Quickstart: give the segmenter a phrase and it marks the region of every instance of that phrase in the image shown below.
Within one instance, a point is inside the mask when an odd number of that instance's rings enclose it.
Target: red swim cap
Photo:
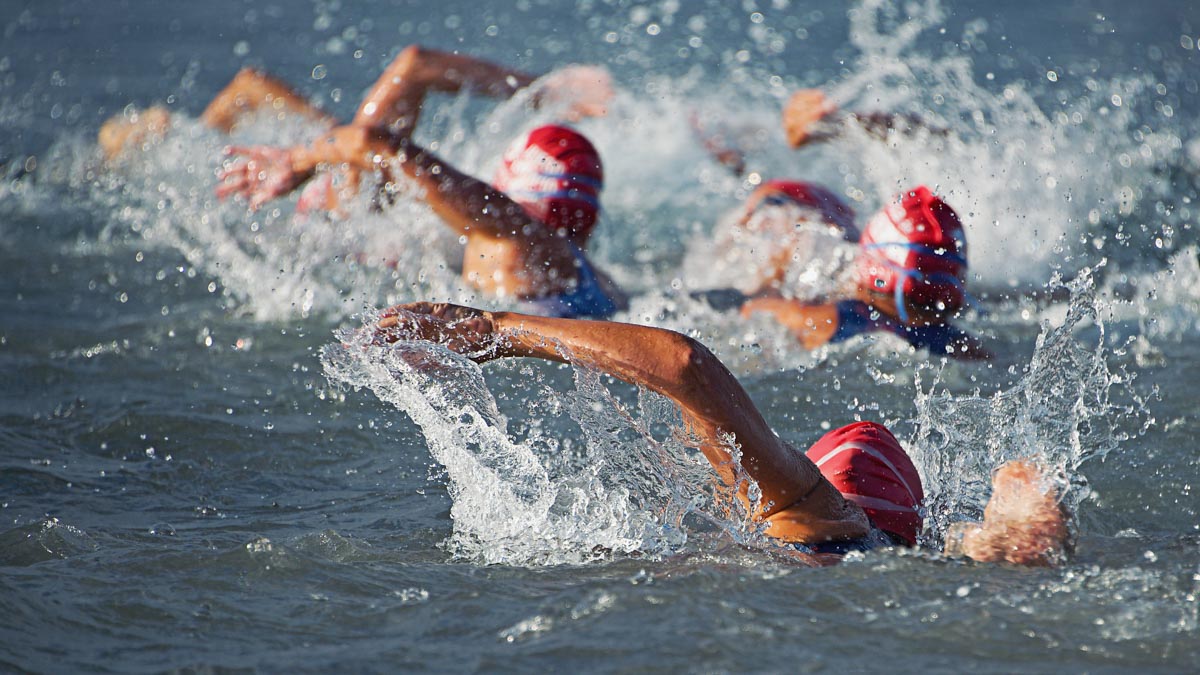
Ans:
[[[965,301],[964,286],[967,266],[965,234],[957,213],[924,186],[919,186],[902,194],[899,199],[887,205],[869,221],[860,241],[859,285],[869,290],[884,293],[894,293],[902,319],[906,320],[905,299],[913,305],[938,310],[949,315],[962,307]]]
[[[603,185],[603,171],[600,158],[594,146],[578,132],[562,126],[548,125],[534,129],[526,136],[516,140],[505,153],[492,184],[522,206],[527,213],[555,230],[564,229],[573,237],[586,237],[594,226],[600,209],[599,195]]]
[[[923,522],[917,509],[924,498],[919,474],[905,451],[887,428],[874,422],[859,422],[830,431],[815,443],[805,454],[815,463],[822,474],[844,497],[862,507],[875,526],[902,539],[910,546],[914,545]]]
[[[814,209],[820,212],[825,222],[841,229],[847,241],[858,241],[859,231],[854,219],[854,212],[833,192],[823,187],[806,182],[778,179],[765,182],[760,190],[783,194],[791,201],[801,206]]]

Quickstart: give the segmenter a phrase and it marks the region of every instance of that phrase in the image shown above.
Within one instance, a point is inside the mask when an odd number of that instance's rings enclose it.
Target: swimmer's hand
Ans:
[[[1006,463],[997,470],[993,478],[993,493],[986,507],[983,523],[959,523],[947,534],[947,555],[961,555],[983,562],[1001,562],[1032,566],[1051,566],[1064,562],[1069,551],[1068,515],[1060,502],[1061,495],[1038,466],[1029,460],[1017,460]]]
[[[290,150],[266,146],[236,146],[225,149],[225,155],[236,157],[216,174],[220,183],[216,189],[216,196],[222,200],[235,195],[247,199],[250,210],[256,210],[268,201],[291,192],[312,176],[312,172],[299,171],[293,166]]]
[[[571,65],[556,70],[541,78],[534,100],[537,106],[565,107],[564,114],[569,121],[577,121],[586,117],[601,117],[606,115],[609,103],[615,97],[611,75],[604,67],[584,65]]]
[[[404,340],[421,340],[440,344],[479,363],[489,361],[506,355],[503,349],[504,341],[499,339],[494,318],[491,312],[445,303],[419,302],[397,305],[383,311],[375,329],[373,340],[376,344],[386,344]]]
[[[782,117],[785,134],[790,147],[797,148],[813,140],[819,140],[826,135],[816,128],[818,123],[837,111],[837,106],[828,99],[822,91],[815,89],[803,89],[793,94],[784,108]]]

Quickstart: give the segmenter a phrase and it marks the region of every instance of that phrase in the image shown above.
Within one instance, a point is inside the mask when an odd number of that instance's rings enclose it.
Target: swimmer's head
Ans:
[[[942,323],[955,315],[964,305],[967,298],[964,288],[967,266],[966,242],[962,224],[954,210],[923,185],[905,192],[895,201],[887,205],[868,222],[860,241],[858,284],[861,292],[875,305],[894,314],[905,323]]]
[[[585,137],[572,129],[555,125],[548,125],[537,128],[514,142],[505,153],[492,184],[522,206],[526,212],[556,230],[562,230],[570,239],[582,241],[589,235],[596,222],[600,210],[599,197],[603,184],[603,169],[598,152]]]
[[[805,453],[817,466],[821,473],[846,499],[859,505],[877,528],[886,532],[910,546],[915,546],[922,524],[919,508],[924,496],[919,474],[905,451],[887,428],[872,422],[860,422],[829,431]]]
[[[846,241],[858,241],[859,232],[854,220],[854,212],[832,191],[815,184],[799,181],[776,179],[768,181],[756,190],[748,202],[749,216],[765,207],[772,206],[796,206],[800,215],[812,214],[818,220],[838,229]],[[796,223],[790,221],[789,226]]]

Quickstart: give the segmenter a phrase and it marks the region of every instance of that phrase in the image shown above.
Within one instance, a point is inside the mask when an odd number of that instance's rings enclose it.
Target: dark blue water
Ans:
[[[1200,12],[1192,2],[919,4],[911,14],[884,3],[714,2],[223,3],[0,3],[0,382],[0,669],[19,671],[303,670],[390,671],[1108,671],[1187,672],[1200,668],[1200,468],[1195,401],[1200,393],[1200,270],[1196,245]],[[874,553],[829,569],[808,569],[773,554],[706,499],[708,469],[670,434],[676,415],[655,396],[551,364],[496,363],[481,371],[443,354],[439,379],[392,379],[398,368],[377,355],[339,350],[335,330],[360,326],[362,313],[389,302],[431,298],[504,306],[461,287],[455,241],[410,198],[381,215],[360,204],[344,221],[294,220],[288,200],[255,215],[210,196],[223,139],[193,119],[241,65],[265,67],[342,118],[403,44],[462,50],[540,73],[569,61],[607,64],[619,85],[611,116],[583,125],[603,153],[610,180],[594,248],[606,268],[639,296],[625,318],[693,332],[730,364],[781,436],[803,447],[830,426],[868,417],[893,425],[919,463],[930,497],[929,546],[951,520],[978,514],[990,469],[1005,458],[1033,455],[1067,471],[1078,520],[1078,553],[1060,570],[1029,570],[947,561],[930,552]],[[865,217],[903,184],[935,183],[966,221],[973,275],[986,312],[969,321],[999,353],[992,365],[943,364],[885,343],[854,344],[809,356],[776,331],[694,303],[668,289],[716,287],[738,272],[712,265],[703,248],[714,225],[751,187],[706,159],[683,122],[695,110],[769,130],[750,167],[762,176],[796,176],[831,184]],[[777,110],[794,86],[825,86],[848,108],[914,111],[955,132],[937,145],[850,137],[796,154],[781,147]],[[421,137],[470,170],[486,176],[507,139],[533,119],[519,104],[437,98],[422,122]],[[93,140],[100,122],[126,107],[160,102],[177,113],[171,135],[143,157],[114,168],[99,164]],[[299,142],[313,130],[257,125],[238,139]],[[390,257],[398,269],[353,261]]]

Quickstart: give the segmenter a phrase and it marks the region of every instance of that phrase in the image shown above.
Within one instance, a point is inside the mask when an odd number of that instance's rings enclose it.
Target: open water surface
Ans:
[[[1200,417],[1200,268],[1196,224],[1200,161],[1200,9],[1192,1],[929,3],[755,1],[283,2],[0,2],[0,669],[16,671],[652,671],[1193,672],[1200,669]],[[779,434],[803,448],[827,429],[859,418],[886,421],[910,449],[926,481],[925,551],[878,551],[823,570],[797,565],[738,524],[711,495],[708,468],[672,431],[678,415],[659,398],[587,372],[544,363],[500,362],[482,368],[424,344],[386,350],[343,347],[375,309],[391,302],[438,298],[504,308],[461,287],[457,242],[407,194],[382,214],[355,203],[343,219],[295,218],[288,199],[256,214],[211,196],[224,139],[194,121],[209,99],[244,64],[266,68],[342,118],[400,47],[413,42],[468,52],[540,73],[567,62],[606,63],[619,85],[610,116],[582,124],[606,160],[605,215],[592,244],[601,263],[638,296],[623,320],[669,326],[702,338],[733,368]],[[777,330],[691,300],[686,291],[730,285],[739,275],[709,254],[711,232],[762,177],[815,179],[840,192],[864,218],[904,185],[930,183],[964,216],[979,310],[967,320],[998,352],[992,364],[946,363],[877,339],[806,355]],[[1028,455],[1059,468],[1077,517],[1077,555],[1063,568],[1034,570],[949,561],[934,554],[947,524],[980,514],[994,465]],[[782,148],[779,105],[795,86],[823,86],[848,109],[913,111],[953,133],[880,143],[854,134],[798,153]],[[418,136],[470,171],[486,177],[511,136],[552,113],[467,97],[432,99]],[[166,141],[115,167],[100,164],[93,137],[106,117],[160,101],[176,113]],[[691,113],[757,140],[748,179],[734,178],[704,155],[685,123]],[[316,130],[260,122],[236,140],[302,142]]]

